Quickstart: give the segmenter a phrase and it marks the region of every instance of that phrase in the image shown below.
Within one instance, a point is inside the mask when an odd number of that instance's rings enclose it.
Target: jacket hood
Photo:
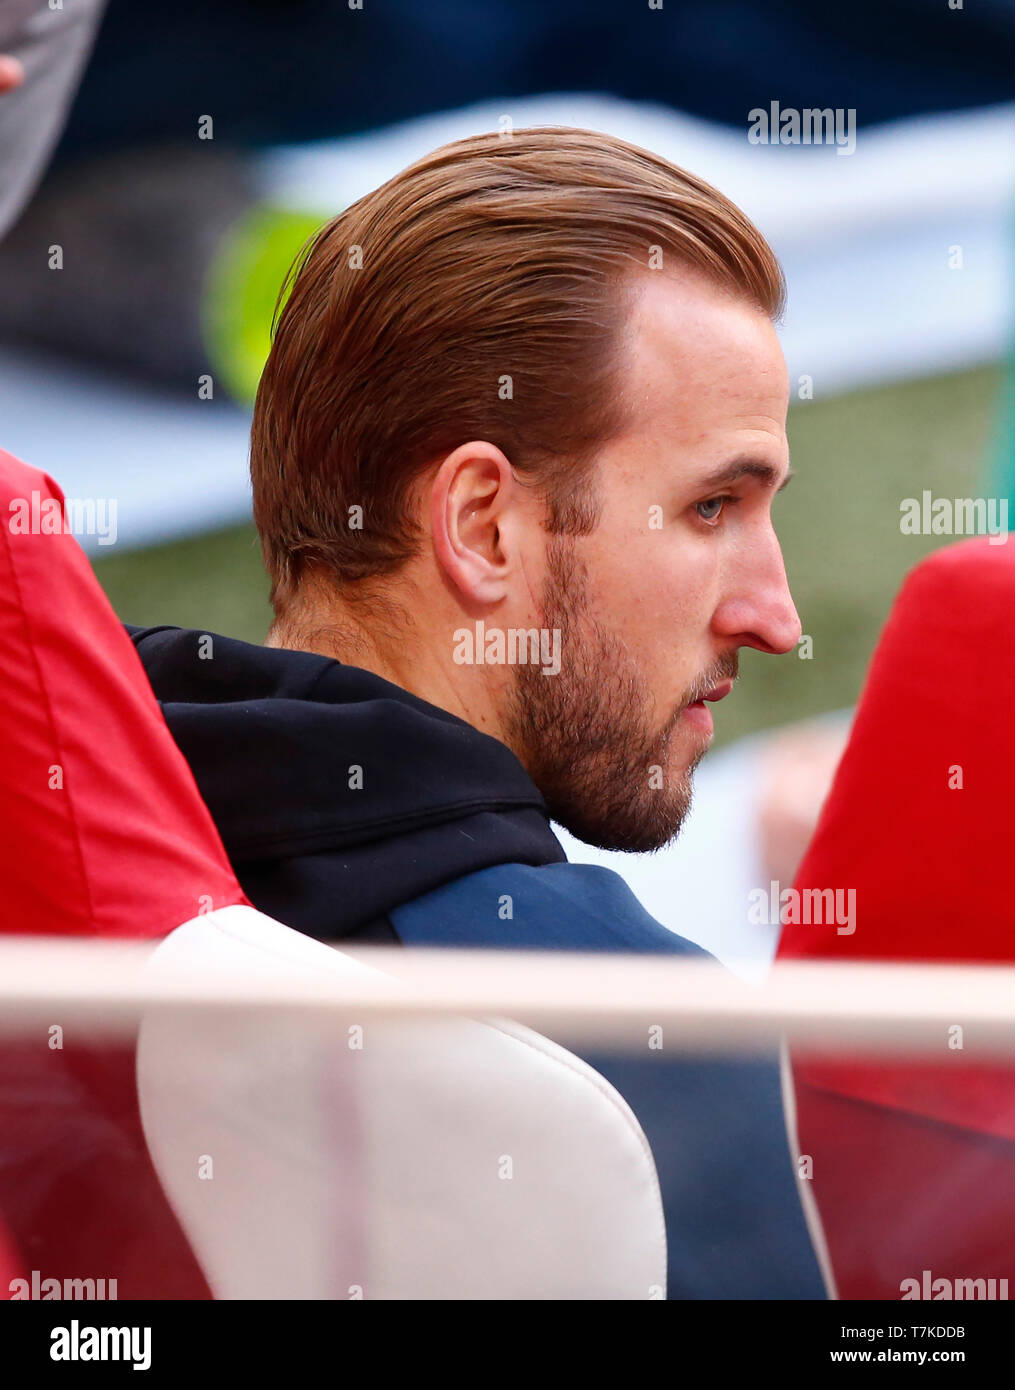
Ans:
[[[542,796],[514,754],[504,744],[370,672],[319,655],[262,647],[194,629],[127,627],[170,730],[188,762],[244,890],[255,906],[291,926],[323,939],[350,935],[387,912],[455,878],[501,863],[546,864],[567,859],[551,829]]]

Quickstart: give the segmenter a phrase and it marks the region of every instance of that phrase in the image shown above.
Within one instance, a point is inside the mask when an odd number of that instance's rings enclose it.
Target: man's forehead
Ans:
[[[689,425],[705,416],[756,419],[760,429],[782,426],[790,393],[785,362],[773,325],[762,311],[715,286],[696,271],[684,274],[644,273],[631,287],[630,310],[625,331],[626,389],[633,406],[641,413],[664,414]]]

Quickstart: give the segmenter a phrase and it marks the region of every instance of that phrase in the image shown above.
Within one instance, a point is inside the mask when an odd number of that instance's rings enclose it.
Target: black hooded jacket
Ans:
[[[567,860],[550,826],[541,794],[509,748],[459,719],[367,671],[319,655],[257,646],[222,636],[171,627],[128,628],[171,732],[190,766],[243,890],[257,909],[318,940],[398,941],[387,913],[453,880],[504,862],[535,866]]]

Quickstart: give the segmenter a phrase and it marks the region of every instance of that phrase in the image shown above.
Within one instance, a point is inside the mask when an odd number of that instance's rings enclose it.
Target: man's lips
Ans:
[[[711,713],[705,708],[706,702],[716,702],[726,697],[732,690],[733,682],[730,678],[711,688],[697,701],[687,704],[680,713],[710,737],[712,733],[713,725]]]
[[[702,708],[705,702],[717,702],[729,695],[733,687],[733,680],[728,679],[712,687],[701,697],[696,701],[686,704],[684,709]]]
[[[733,687],[733,680],[727,679],[714,687],[702,697],[703,701],[716,702],[725,698],[731,691]]]

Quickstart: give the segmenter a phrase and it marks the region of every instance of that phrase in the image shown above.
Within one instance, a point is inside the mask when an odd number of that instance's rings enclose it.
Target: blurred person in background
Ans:
[[[0,108],[0,238],[4,234],[34,190],[59,139],[79,81],[92,47],[106,0],[67,0],[57,9],[33,0],[4,0],[0,7],[0,96],[6,96]]]

